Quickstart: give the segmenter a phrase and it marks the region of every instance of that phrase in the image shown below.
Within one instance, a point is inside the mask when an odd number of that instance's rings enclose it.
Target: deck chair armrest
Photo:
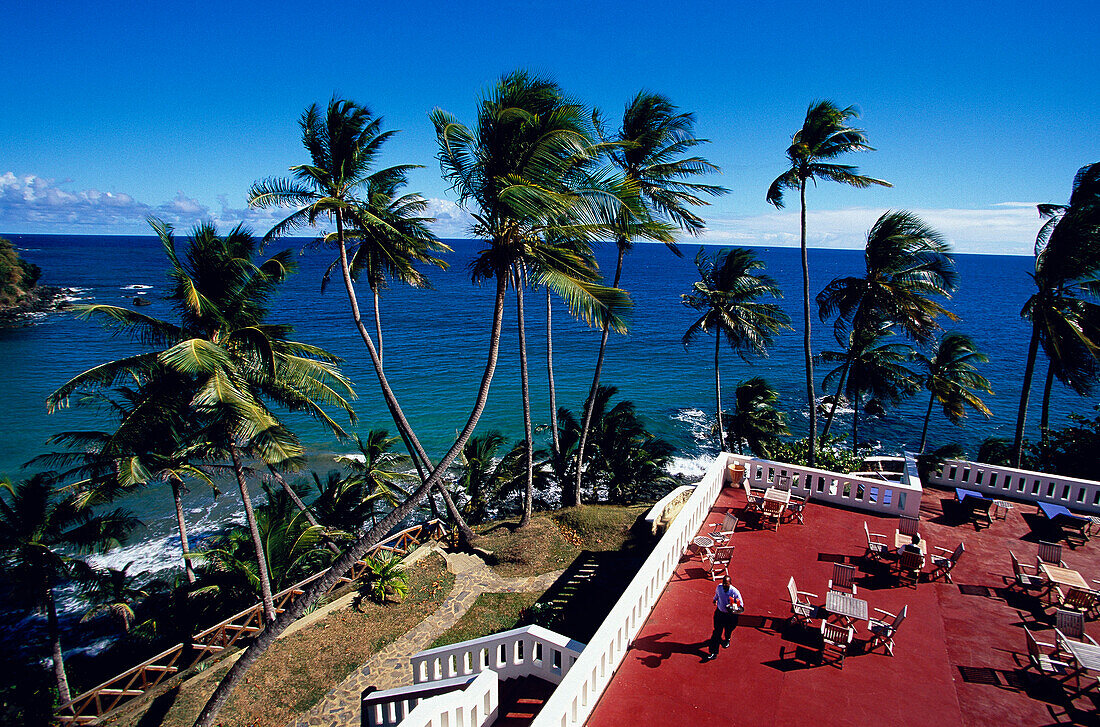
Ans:
[[[934,549],[947,554],[949,555],[953,554],[954,550],[952,549],[944,548],[937,546],[933,546]]]
[[[1090,643],[1097,646],[1100,646],[1094,638],[1087,634],[1082,634],[1085,639]]]
[[[1045,642],[1041,642],[1036,639],[1036,646],[1043,647],[1055,650],[1059,650],[1059,647],[1054,644]]]
[[[882,609],[877,608],[873,608],[874,611],[878,613],[891,618],[895,618],[896,614],[890,612]]]
[[[875,538],[875,537],[884,539],[887,537],[883,534],[882,534],[874,532],[869,532],[870,537]]]
[[[797,595],[809,597],[816,599],[820,597],[816,594],[811,593],[803,591],[797,591]]]

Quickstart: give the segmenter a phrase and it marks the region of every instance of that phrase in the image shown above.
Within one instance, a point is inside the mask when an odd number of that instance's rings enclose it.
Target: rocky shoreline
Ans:
[[[69,289],[56,286],[36,286],[26,293],[16,305],[0,309],[0,327],[16,327],[30,325],[34,319],[33,314],[64,310],[72,307],[67,299]]]

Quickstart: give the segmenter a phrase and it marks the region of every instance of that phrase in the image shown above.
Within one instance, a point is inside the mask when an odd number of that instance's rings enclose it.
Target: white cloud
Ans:
[[[966,253],[1031,254],[1040,223],[1034,203],[1010,202],[993,205],[988,209],[917,209],[911,210],[947,238],[956,251]],[[708,229],[702,238],[704,242],[715,244],[741,244],[773,246],[798,246],[800,238],[800,216],[797,210],[778,211],[746,216],[713,215],[708,220]],[[849,208],[840,210],[809,210],[807,214],[807,236],[810,247],[849,249],[861,249],[865,243],[867,231],[886,209],[862,208]]]
[[[432,226],[433,231],[441,238],[464,238],[469,236],[473,220],[469,213],[454,202],[445,199],[433,198],[428,200],[428,205],[424,215],[436,218]]]

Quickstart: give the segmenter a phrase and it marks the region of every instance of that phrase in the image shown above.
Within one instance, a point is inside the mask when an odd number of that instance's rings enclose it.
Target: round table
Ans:
[[[692,542],[697,546],[701,548],[710,548],[714,546],[714,540],[707,536],[700,535],[695,537]]]

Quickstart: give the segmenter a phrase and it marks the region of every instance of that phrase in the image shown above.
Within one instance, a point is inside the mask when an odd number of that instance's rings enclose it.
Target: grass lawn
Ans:
[[[628,506],[586,505],[581,507],[571,508],[534,515],[526,528],[517,531],[518,518],[496,521],[476,528],[480,535],[477,545],[493,552],[497,561],[493,568],[502,577],[523,577],[566,568],[584,551],[608,551],[631,550],[642,545],[644,537],[636,538],[635,524],[648,509],[647,505]]]
[[[475,602],[456,624],[445,632],[431,644],[429,648],[435,648],[481,637],[511,629],[517,626],[522,609],[531,606],[541,596],[536,591],[527,593],[484,593],[478,596]]]
[[[218,717],[223,727],[281,727],[313,705],[373,654],[415,626],[438,607],[453,585],[453,575],[447,572],[441,555],[432,554],[409,567],[409,594],[404,601],[383,606],[365,602],[361,612],[349,607],[332,613],[322,620],[281,639],[255,664]],[[151,702],[141,702],[105,722],[122,727],[189,727],[229,666],[213,665],[209,670],[191,678]]]

